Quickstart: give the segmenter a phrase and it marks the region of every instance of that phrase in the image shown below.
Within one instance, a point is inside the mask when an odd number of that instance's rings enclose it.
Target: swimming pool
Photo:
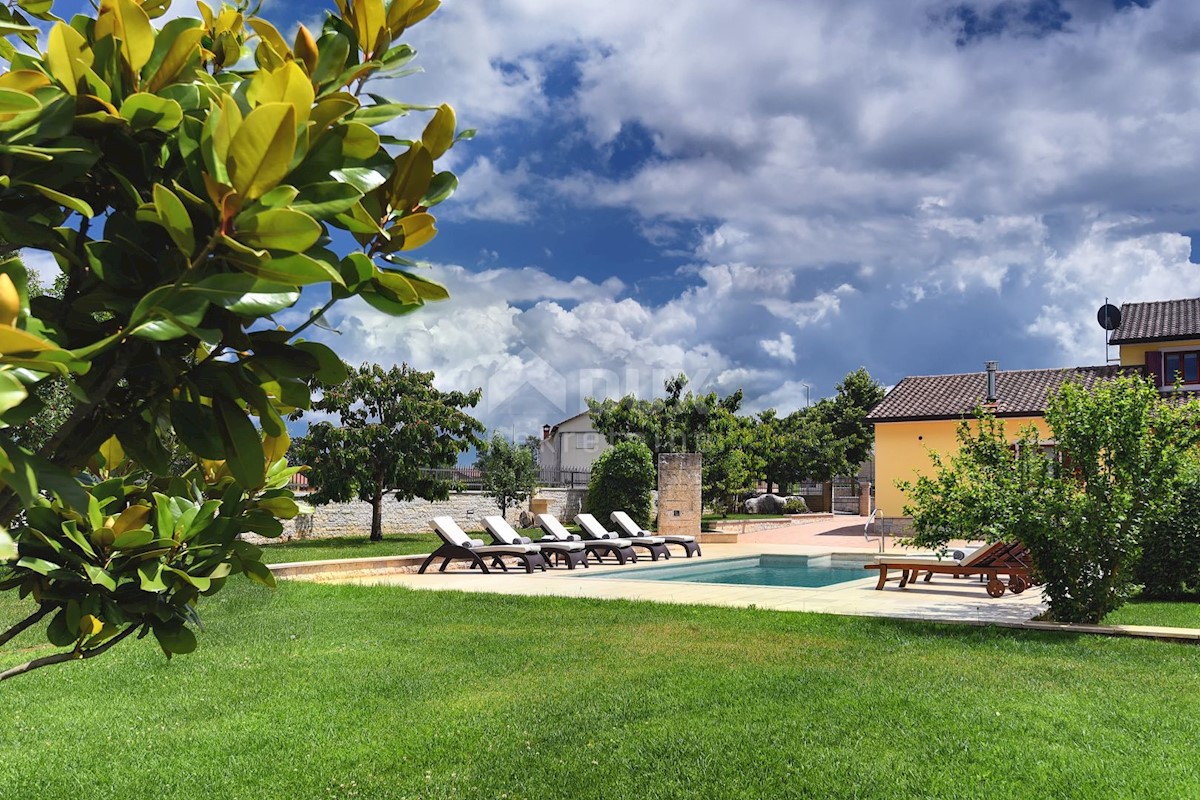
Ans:
[[[762,555],[726,559],[698,561],[692,560],[686,563],[632,570],[624,570],[581,576],[589,580],[615,579],[783,587],[821,587],[869,577],[864,570],[865,559],[839,556]]]

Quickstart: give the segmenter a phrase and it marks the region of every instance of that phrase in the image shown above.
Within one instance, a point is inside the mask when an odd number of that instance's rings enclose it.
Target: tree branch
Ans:
[[[135,631],[139,627],[135,624],[129,626],[112,638],[98,646],[87,650],[75,650],[35,659],[0,673],[0,682],[42,667],[72,661],[89,659],[102,654]]]
[[[39,609],[23,620],[15,624],[6,631],[0,635],[0,647],[30,627],[35,624],[54,610],[54,606],[44,605],[40,605]]]

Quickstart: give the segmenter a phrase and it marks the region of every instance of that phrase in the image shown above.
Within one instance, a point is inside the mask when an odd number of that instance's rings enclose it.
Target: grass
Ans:
[[[297,539],[265,545],[263,558],[266,563],[288,563],[292,562],[372,557],[429,553],[442,544],[435,533],[428,532],[407,534],[386,534],[381,542],[370,542],[367,535],[305,539]],[[543,535],[540,529],[520,529],[521,534],[537,540]],[[468,531],[469,535],[491,543],[491,537],[481,531]]]
[[[415,554],[428,553],[437,548],[440,542],[434,533],[418,533],[414,534],[386,534],[381,542],[370,542],[367,536],[340,537],[300,539],[263,546],[265,563],[276,563]]]
[[[701,519],[705,522],[714,522],[744,520],[749,520],[782,519],[791,515],[780,513],[771,514],[765,513],[753,514],[755,513],[732,513],[724,515],[714,513],[712,514],[704,514]]]
[[[1200,628],[1200,601],[1182,602],[1150,601],[1134,599],[1105,617],[1103,624],[1163,626],[1187,628]]]
[[[851,798],[1171,798],[1200,796],[1200,679],[1194,647],[1155,642],[766,611],[591,600],[511,597],[410,591],[396,588],[285,583],[273,593],[238,580],[202,605],[207,625],[198,652],[167,662],[149,640],[129,641],[95,661],[50,668],[1,685],[7,722],[0,743],[0,783],[5,797],[306,798]],[[18,616],[13,600],[0,598],[0,620]],[[39,649],[41,639],[27,632],[15,644]]]

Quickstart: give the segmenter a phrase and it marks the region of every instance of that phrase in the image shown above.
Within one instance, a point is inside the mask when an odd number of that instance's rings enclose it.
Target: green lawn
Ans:
[[[782,514],[771,514],[731,513],[727,515],[715,514],[705,514],[701,517],[703,522],[712,522],[731,521],[748,520],[752,521],[770,519],[781,519],[790,515]]]
[[[285,583],[274,593],[238,581],[202,605],[207,627],[197,653],[166,662],[149,640],[127,642],[95,661],[46,669],[0,685],[7,723],[0,744],[0,796],[16,798],[750,798],[1175,798],[1200,796],[1200,674],[1195,647],[1156,642],[737,609],[409,591],[395,588]],[[12,599],[3,599],[0,620],[17,616]],[[17,643],[41,647],[28,632]]]
[[[264,562],[277,563],[429,553],[442,543],[433,532],[406,534],[386,534],[381,542],[370,542],[366,535],[312,539],[301,539],[264,545]],[[535,528],[519,530],[521,534],[534,539],[541,538],[543,532]],[[482,531],[471,531],[470,535],[491,544],[491,537]]]
[[[1192,628],[1200,628],[1200,601],[1180,602],[1140,601],[1135,599],[1111,613],[1102,621],[1106,624],[1144,625]]]
[[[436,535],[431,532],[411,534],[389,534],[380,542],[370,542],[367,536],[319,538],[295,540],[264,545],[264,562],[275,563],[400,555],[428,553],[437,548],[440,543]]]

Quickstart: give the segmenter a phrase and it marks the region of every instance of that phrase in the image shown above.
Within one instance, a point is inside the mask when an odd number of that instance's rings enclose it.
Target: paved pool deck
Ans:
[[[537,596],[581,597],[756,608],[981,624],[1022,623],[1045,610],[1040,591],[1033,589],[1017,596],[1006,593],[1002,598],[989,598],[980,582],[936,575],[933,582],[902,589],[891,579],[884,590],[876,591],[877,573],[863,569],[863,579],[818,588],[768,587],[640,580],[638,575],[660,567],[766,554],[821,556],[841,553],[865,562],[870,552],[831,549],[827,547],[765,543],[732,544],[705,544],[703,559],[673,558],[655,563],[643,558],[635,565],[592,565],[586,569],[556,569],[530,574],[520,571],[482,573],[459,568],[440,572],[395,571],[382,574],[311,575],[307,578],[327,582],[396,585],[418,590],[450,590]],[[603,580],[594,579],[598,575],[610,576]]]
[[[737,544],[704,543],[702,559],[688,559],[678,556],[657,563],[644,559],[633,565],[597,564],[575,570],[555,569],[530,574],[520,571],[482,573],[454,567],[441,574],[434,568],[422,575],[415,572],[423,557],[403,556],[273,565],[272,569],[280,578],[323,582],[402,586],[416,590],[461,591],[517,595],[619,599],[879,617],[1084,634],[1137,637],[1200,643],[1200,629],[1109,625],[1071,625],[1033,620],[1047,609],[1041,590],[1035,587],[1015,596],[1008,592],[999,598],[991,598],[977,579],[935,575],[932,580],[900,589],[897,580],[889,580],[884,590],[875,590],[878,574],[864,569],[863,579],[817,588],[748,586],[640,580],[638,573],[660,567],[766,554],[821,556],[831,555],[867,561],[881,550],[877,537],[864,538],[862,517],[820,516],[783,527],[740,534]],[[902,554],[906,551],[889,538],[884,543],[887,553]],[[584,576],[602,575],[612,576],[602,580]],[[970,543],[958,542],[955,547],[972,547]]]

